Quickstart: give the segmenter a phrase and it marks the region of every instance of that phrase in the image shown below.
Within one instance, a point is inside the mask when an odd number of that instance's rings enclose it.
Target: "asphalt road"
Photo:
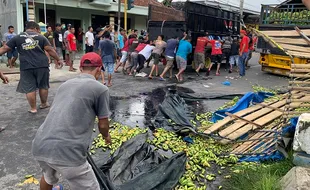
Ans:
[[[30,115],[27,111],[28,105],[24,95],[16,92],[17,83],[11,75],[13,81],[8,85],[0,84],[0,127],[5,127],[4,131],[0,132],[0,186],[2,190],[7,190],[28,189],[26,190],[38,189],[38,185],[31,184],[18,187],[16,185],[23,181],[25,175],[32,174],[39,180],[41,174],[39,166],[34,160],[31,154],[31,143],[38,128],[43,122],[49,110],[39,110],[38,114],[34,115]],[[246,77],[239,79],[231,79],[228,77],[236,77],[238,73],[228,74],[222,70],[221,76],[215,76],[215,70],[211,75],[212,79],[206,80],[203,76],[197,77],[189,67],[186,76],[186,81],[182,84],[177,84],[181,88],[194,90],[196,96],[204,96],[212,94],[231,94],[244,93],[252,90],[252,85],[257,84],[265,87],[274,88],[285,88],[288,83],[288,78],[273,75],[261,72],[258,63],[258,56],[255,54],[251,62],[251,69],[248,70]],[[135,78],[118,73],[113,76],[113,87],[110,88],[110,93],[115,99],[120,100],[124,103],[137,112],[142,109],[136,103],[141,101],[144,95],[154,91],[154,89],[163,88],[167,86],[176,84],[174,80],[162,82],[157,79],[150,80],[146,78]],[[66,80],[75,76],[74,74],[68,75],[66,68],[61,71],[56,71],[52,70],[51,79],[51,87],[49,93],[49,102],[52,103],[54,96],[59,85]],[[204,102],[205,110],[215,110],[225,102],[213,100]],[[221,83],[227,80],[231,81],[231,86],[226,86]],[[122,122],[121,117],[114,117],[115,120]],[[113,106],[114,111],[121,110],[117,106]],[[154,101],[157,105],[159,102]],[[142,111],[141,114],[146,114]]]

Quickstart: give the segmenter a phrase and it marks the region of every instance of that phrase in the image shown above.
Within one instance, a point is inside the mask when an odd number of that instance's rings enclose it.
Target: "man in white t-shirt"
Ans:
[[[87,31],[85,37],[86,53],[93,52],[94,40],[93,29],[90,25],[88,28],[88,33]]]
[[[155,47],[156,46],[152,45],[152,41],[151,43],[146,45],[143,50],[141,50],[138,54],[138,61],[139,65],[137,69],[134,71],[134,75],[136,75],[136,73],[140,73],[140,72],[144,67],[145,61],[149,59],[151,55],[153,50]],[[148,43],[147,41],[146,43]]]

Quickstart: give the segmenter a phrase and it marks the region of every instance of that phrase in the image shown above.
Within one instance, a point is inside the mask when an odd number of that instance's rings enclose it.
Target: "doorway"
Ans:
[[[49,26],[50,26],[54,29],[55,29],[56,19],[56,14],[55,10],[51,10],[47,9],[46,12],[46,23],[47,21],[46,25]],[[40,22],[44,23],[45,22],[44,13],[44,9],[39,9],[39,22]]]
[[[74,26],[75,30],[75,36],[77,36],[78,32],[78,30],[81,26],[81,20],[71,19],[65,19],[61,18],[61,23],[63,23],[67,26],[68,24],[72,24],[70,25]]]

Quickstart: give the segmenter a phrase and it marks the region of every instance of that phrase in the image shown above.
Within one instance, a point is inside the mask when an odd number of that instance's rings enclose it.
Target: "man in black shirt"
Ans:
[[[57,23],[56,25],[56,29],[54,33],[55,47],[56,52],[59,58],[62,53],[63,45],[63,36],[61,30],[61,24]],[[57,69],[62,68],[63,65],[57,62],[55,62],[55,68]]]
[[[40,109],[44,109],[49,107],[47,100],[48,96],[49,80],[49,66],[48,59],[45,53],[45,51],[51,56],[59,63],[62,64],[54,49],[46,38],[40,34],[40,28],[38,24],[34,22],[28,22],[26,27],[26,31],[14,37],[3,46],[0,50],[0,55],[12,50],[12,49],[17,48],[17,50],[20,55],[20,80],[17,88],[17,92],[25,93],[31,108],[28,112],[33,114],[37,113],[36,100],[36,90],[39,89],[39,91],[41,102]]]

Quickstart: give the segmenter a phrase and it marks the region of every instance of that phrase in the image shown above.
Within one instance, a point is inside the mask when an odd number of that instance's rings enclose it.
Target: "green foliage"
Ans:
[[[230,179],[226,181],[224,185],[224,189],[235,190],[279,190],[281,189],[279,182],[282,177],[293,167],[292,159],[288,159],[283,161],[277,162],[270,162],[261,164],[255,163],[243,163],[237,165],[232,169],[240,171],[237,173],[233,172]]]

